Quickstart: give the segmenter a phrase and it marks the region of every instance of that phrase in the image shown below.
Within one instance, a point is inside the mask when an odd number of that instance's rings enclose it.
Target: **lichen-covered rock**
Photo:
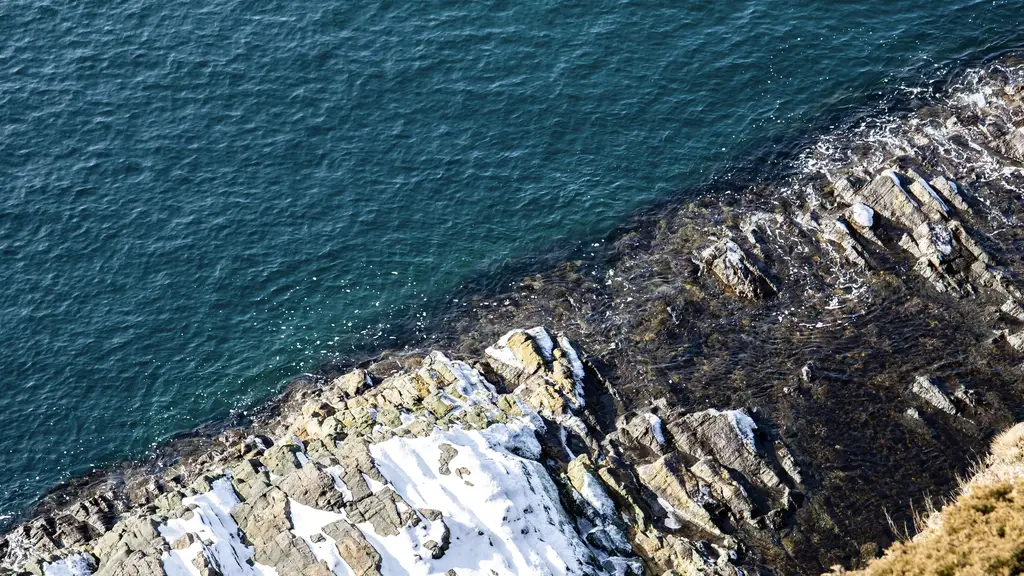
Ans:
[[[381,536],[398,536],[405,523],[398,510],[396,503],[402,500],[392,489],[385,489],[358,500],[347,504],[346,509],[347,516],[350,521],[357,524],[365,522],[369,523],[377,534]]]

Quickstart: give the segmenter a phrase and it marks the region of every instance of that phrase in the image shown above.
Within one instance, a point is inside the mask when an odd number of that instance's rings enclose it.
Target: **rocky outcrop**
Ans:
[[[36,516],[16,527],[0,541],[0,573],[145,574],[398,574],[541,573],[562,574],[779,574],[820,572],[834,565],[861,567],[895,536],[878,518],[891,513],[894,526],[908,520],[924,494],[950,490],[989,436],[1011,423],[1023,400],[1024,307],[1021,299],[1024,138],[1024,64],[1008,60],[965,75],[960,84],[919,110],[865,121],[819,140],[783,177],[746,190],[691,200],[623,232],[599,258],[571,263],[525,279],[507,294],[466,299],[433,351],[391,351],[356,368],[329,366],[308,382],[296,385],[252,425],[189,443],[190,451],[162,453],[151,463],[117,469],[67,498],[49,497]]]
[[[81,556],[89,562],[88,574],[176,574],[194,570],[201,574],[386,574],[403,567],[427,573],[477,572],[488,569],[517,573],[642,574],[647,570],[685,574],[728,573],[745,563],[734,526],[786,508],[788,489],[756,445],[757,426],[744,411],[673,412],[665,423],[651,413],[639,417],[618,436],[606,436],[586,420],[586,397],[608,396],[609,390],[587,390],[588,368],[567,338],[537,328],[511,331],[487,351],[477,368],[434,351],[379,379],[376,367],[334,380],[293,415],[279,422],[273,434],[241,439],[235,458],[198,471],[190,486],[160,490],[156,486],[174,486],[171,477],[154,483],[150,499],[165,505],[130,509],[102,534],[66,543],[16,543],[29,561],[15,567],[29,569]],[[433,486],[441,492],[428,498]]]

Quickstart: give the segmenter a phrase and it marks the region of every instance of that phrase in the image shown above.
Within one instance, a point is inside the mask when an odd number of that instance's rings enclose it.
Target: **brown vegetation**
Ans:
[[[924,530],[914,539],[893,545],[883,557],[872,562],[865,570],[845,573],[849,576],[903,576],[915,575],[946,576],[996,576],[1024,574],[1024,484],[1019,480],[1024,474],[1024,424],[1019,424],[1001,435],[993,442],[991,454],[983,467],[964,487],[959,498],[925,521]]]

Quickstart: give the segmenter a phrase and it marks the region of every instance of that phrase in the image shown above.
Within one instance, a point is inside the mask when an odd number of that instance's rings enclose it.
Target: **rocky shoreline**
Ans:
[[[251,425],[181,440],[148,463],[111,470],[48,496],[35,515],[0,539],[0,574],[610,574],[806,574],[863,566],[895,538],[890,525],[903,526],[927,499],[947,496],[994,434],[1024,418],[1024,311],[1020,275],[1024,268],[1024,61],[1011,57],[970,72],[911,112],[871,120],[820,139],[783,179],[674,206],[619,237],[601,262],[572,262],[524,280],[507,294],[478,299],[448,321],[448,330],[422,352],[390,352],[355,369],[298,384]]]

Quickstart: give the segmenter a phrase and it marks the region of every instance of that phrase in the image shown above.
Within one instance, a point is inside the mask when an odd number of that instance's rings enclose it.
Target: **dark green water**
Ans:
[[[528,2],[151,1],[7,1],[0,3],[0,483],[0,515],[20,512],[54,482],[125,457],[143,457],[155,441],[271,396],[286,379],[331,356],[411,338],[409,318],[429,319],[461,284],[510,260],[596,241],[637,209],[673,194],[700,186],[734,169],[757,170],[750,159],[848,117],[882,108],[878,95],[922,85],[1021,42],[1024,8],[1019,1],[834,1]]]

